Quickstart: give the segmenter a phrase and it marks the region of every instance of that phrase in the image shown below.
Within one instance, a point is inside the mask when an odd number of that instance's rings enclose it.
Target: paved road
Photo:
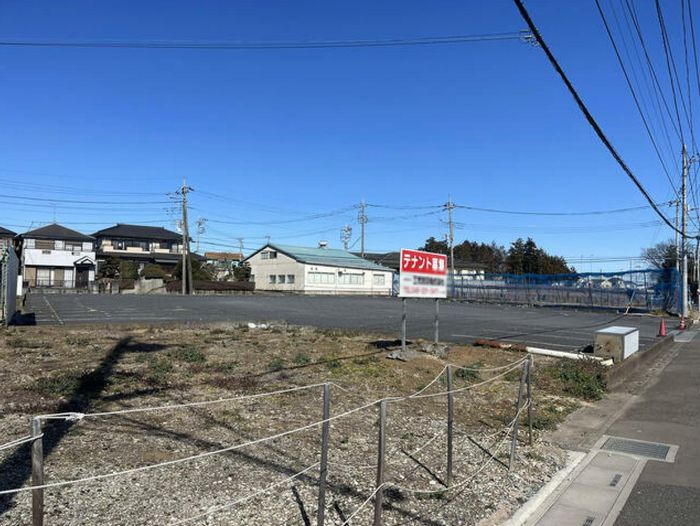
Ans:
[[[30,294],[27,311],[34,313],[37,324],[151,323],[227,321],[286,321],[290,323],[328,328],[358,329],[399,336],[401,304],[398,298],[251,295],[245,296],[116,295],[56,294]],[[583,312],[556,309],[443,302],[440,306],[441,340],[458,343],[483,338],[525,343],[538,347],[570,351],[592,343],[595,330],[612,325],[634,326],[640,328],[640,344],[643,348],[654,342],[658,329],[658,318],[643,316],[628,316],[621,318],[613,313]],[[426,300],[408,300],[408,338],[433,338],[434,302]]]
[[[673,361],[664,369],[657,383],[644,392],[639,398],[608,431],[607,434],[670,444],[680,446],[674,463],[651,462],[647,463],[615,526],[675,526],[700,524],[700,449],[698,445],[700,434],[700,337],[695,337],[692,342],[682,345]]]

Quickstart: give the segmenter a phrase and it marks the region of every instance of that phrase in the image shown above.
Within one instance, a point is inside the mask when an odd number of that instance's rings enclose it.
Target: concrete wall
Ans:
[[[273,259],[262,259],[262,252],[257,254],[248,260],[256,286],[256,290],[262,290],[300,292],[304,290],[304,278],[305,274],[304,265],[281,253],[277,253],[277,257]],[[288,278],[290,275],[294,276],[294,284],[288,284]],[[278,282],[280,274],[285,277],[283,285]],[[270,276],[275,275],[275,284],[270,283]]]
[[[392,287],[392,270],[382,271],[318,265],[305,265],[305,283],[304,292],[312,294],[354,294],[377,295],[391,295]],[[324,279],[322,283],[318,282],[318,274],[331,279]],[[375,276],[380,279],[375,280]]]
[[[13,249],[0,250],[0,324],[9,324],[12,320],[16,312],[17,282],[17,277],[19,269],[19,261]]]

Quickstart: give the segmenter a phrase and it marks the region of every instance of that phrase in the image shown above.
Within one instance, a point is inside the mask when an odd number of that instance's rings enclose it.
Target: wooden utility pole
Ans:
[[[187,194],[193,191],[193,188],[187,186],[184,176],[182,186],[177,193],[181,196],[182,214],[183,248],[182,251],[182,294],[194,293],[194,286],[192,278],[192,268],[191,263],[189,231],[188,222]]]

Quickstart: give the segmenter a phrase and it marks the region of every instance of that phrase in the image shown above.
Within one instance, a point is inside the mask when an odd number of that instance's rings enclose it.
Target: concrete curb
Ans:
[[[674,336],[669,334],[658,341],[648,348],[642,351],[637,352],[629,358],[614,366],[607,371],[606,378],[608,390],[613,391],[620,387],[636,372],[641,368],[649,364],[649,362],[655,359],[674,344]]]
[[[502,526],[522,526],[529,520],[540,507],[560,486],[574,471],[587,456],[587,454],[582,452],[569,451],[567,454],[567,462],[564,467],[557,472],[548,483],[543,486],[540,490],[521,507],[516,512],[512,517],[502,524]]]

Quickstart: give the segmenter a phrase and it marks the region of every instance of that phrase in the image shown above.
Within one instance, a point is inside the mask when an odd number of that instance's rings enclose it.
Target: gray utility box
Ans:
[[[627,358],[639,350],[639,332],[637,328],[620,326],[612,326],[596,331],[595,336],[594,355],[606,358],[612,358],[614,362],[619,362]]]

